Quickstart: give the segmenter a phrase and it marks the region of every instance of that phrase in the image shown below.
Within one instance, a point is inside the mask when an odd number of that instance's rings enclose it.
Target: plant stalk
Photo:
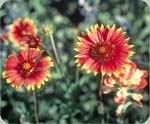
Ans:
[[[34,89],[33,93],[34,101],[34,108],[35,118],[36,124],[39,124],[38,118],[37,105],[36,93]]]
[[[53,57],[49,51],[50,51],[45,44],[42,44],[42,46],[45,50],[46,49],[47,54],[51,57],[53,58]],[[59,68],[57,62],[56,63],[54,59],[53,62],[55,65],[57,71],[60,76],[61,76],[61,73]]]
[[[102,87],[104,76],[101,72],[100,76],[101,78],[98,89],[99,91],[100,100],[101,102],[100,101],[101,114],[101,124],[105,124],[104,117],[104,109],[103,100],[102,91]]]
[[[59,65],[60,62],[57,50],[56,51],[56,46],[54,41],[53,34],[50,34],[50,39],[53,51],[54,51],[55,59],[56,57],[56,61]]]

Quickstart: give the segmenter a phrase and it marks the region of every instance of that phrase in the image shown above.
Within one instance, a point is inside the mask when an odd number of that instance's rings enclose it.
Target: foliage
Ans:
[[[61,61],[59,68],[61,69],[54,68],[51,70],[52,76],[46,84],[39,90],[37,90],[38,107],[39,121],[43,123],[59,123],[63,124],[70,123],[99,123],[101,119],[100,113],[101,115],[99,99],[97,88],[97,82],[99,82],[99,75],[95,78],[93,74],[88,75],[83,71],[79,71],[74,62],[75,61],[74,57],[75,53],[74,48],[74,44],[77,39],[77,35],[81,36],[81,32],[88,28],[91,24],[95,23],[107,25],[107,24],[112,25],[115,23],[118,27],[122,27],[127,33],[127,35],[131,37],[130,43],[135,44],[134,51],[137,53],[132,58],[139,68],[148,70],[149,66],[149,27],[150,17],[148,11],[148,6],[143,2],[139,0],[138,1],[122,0],[107,0],[109,1],[101,0],[78,0],[80,1],[74,0],[70,1],[62,0],[16,0],[7,2],[3,5],[0,11],[1,23],[1,33],[8,31],[8,25],[12,23],[16,19],[20,17],[24,18],[29,17],[34,20],[35,23],[40,31],[44,24],[52,24],[54,29],[54,38]],[[16,90],[6,83],[6,80],[1,77],[1,117],[7,122],[14,123],[29,124],[34,121],[33,99],[32,92],[22,88]],[[112,94],[108,95],[103,95],[104,111],[105,115],[104,116],[106,123],[134,123],[139,124],[146,121],[148,117],[149,100],[148,91],[148,87],[142,91],[144,95],[143,108],[139,108],[133,105],[129,107],[124,115],[120,116],[115,115],[116,104],[114,103]],[[1,42],[1,73],[3,69],[3,64],[8,55],[16,50],[10,51],[13,46],[12,43]],[[43,41],[49,49],[52,54],[53,52],[48,37],[42,36]]]

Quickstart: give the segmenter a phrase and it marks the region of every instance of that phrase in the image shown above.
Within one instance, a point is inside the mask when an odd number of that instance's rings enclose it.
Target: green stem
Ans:
[[[42,44],[42,46],[46,51],[49,56],[53,58],[54,57],[50,54],[49,50],[50,51],[46,46],[45,44]],[[59,68],[56,62],[53,60],[54,63],[57,71],[60,76],[61,76],[61,73]]]
[[[35,118],[36,124],[39,124],[38,117],[37,106],[37,102],[36,95],[35,91],[33,91],[34,103],[34,108]]]
[[[104,107],[103,102],[102,91],[102,87],[104,76],[101,72],[101,78],[98,89],[99,91],[100,100],[101,102],[100,101],[101,114],[101,124],[105,124],[104,117]]]
[[[46,51],[49,56],[52,57],[52,56],[49,51],[49,50],[45,44],[43,43],[42,42],[42,46]]]
[[[57,63],[61,63],[60,62],[57,50],[56,51],[56,46],[54,40],[52,32],[50,35],[50,39],[53,51],[54,51],[54,53],[56,60]]]

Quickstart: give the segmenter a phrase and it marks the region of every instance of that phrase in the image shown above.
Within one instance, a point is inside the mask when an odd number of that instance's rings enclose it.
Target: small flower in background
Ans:
[[[119,81],[120,86],[123,87],[129,87],[134,90],[136,90],[143,89],[147,84],[147,82],[145,78],[147,74],[147,71],[145,70],[141,70],[137,68],[135,63],[131,62],[129,64],[128,62],[128,66],[127,64],[121,71],[120,69],[120,72],[118,76],[114,76],[114,78],[118,83]]]
[[[77,48],[74,49],[79,53],[75,56],[76,58],[76,63],[78,63],[78,66],[82,66],[83,69],[87,69],[88,71],[87,70],[88,73],[92,71],[96,74],[99,72],[102,72],[103,74],[108,73],[106,74],[111,75],[113,73],[118,73],[122,67],[124,65],[129,61],[128,57],[132,56],[134,52],[133,52],[129,49],[133,47],[133,45],[128,45],[128,42],[129,38],[125,38],[125,32],[122,32],[121,28],[117,29],[116,30],[115,25],[111,28],[108,26],[104,28],[104,27],[102,24],[100,27],[97,25],[93,26],[91,26],[91,30],[87,30],[87,33],[83,32],[82,35],[82,37],[78,37],[79,41],[77,43]]]
[[[5,41],[6,40],[8,40],[8,34],[6,33],[2,33],[0,36],[0,41],[1,43]]]
[[[79,34],[78,33],[78,29],[76,27],[72,27],[71,30],[71,32],[75,35]]]
[[[36,36],[31,35],[30,37],[29,35],[29,39],[27,43],[28,43],[29,48],[39,48],[41,44],[41,40],[39,36],[38,35]]]
[[[53,34],[53,26],[51,24],[47,24],[42,27],[42,32],[45,34]]]
[[[25,49],[28,48],[40,48],[42,40],[41,42],[41,40],[39,35],[26,35],[28,36],[24,36],[24,38],[22,40],[26,42],[23,44]]]
[[[28,36],[29,35],[36,35],[37,33],[37,29],[35,25],[34,24],[33,20],[29,19],[30,18],[26,18],[24,19],[20,18],[18,19],[11,25],[9,33],[10,40],[17,46],[26,42],[25,40],[24,42],[24,37]]]
[[[43,51],[35,49],[31,49],[27,50],[20,50],[20,52],[18,56],[14,54],[11,54],[6,61],[4,65],[5,66],[5,70],[3,73],[3,77],[7,79],[7,83],[11,83],[12,86],[16,88],[20,88],[24,83],[28,90],[32,88],[33,91],[36,88],[34,87],[40,88],[42,84],[44,84],[45,81],[48,81],[48,77],[50,77],[50,73],[48,69],[53,66],[53,63],[50,57],[47,57],[49,56],[39,58],[43,52]]]
[[[134,93],[134,91],[137,91],[146,87],[147,86],[147,82],[145,78],[147,73],[147,71],[145,70],[141,70],[137,68],[135,63],[131,62],[123,68],[120,72],[118,76],[114,75],[111,76],[113,77],[108,77],[104,79],[103,93],[105,94],[109,93],[109,92],[117,89],[117,92],[114,98],[115,103],[120,104],[125,104],[129,95],[132,99],[134,104],[140,107],[142,107],[143,106],[141,102],[142,98],[143,100],[143,95],[139,93]],[[117,109],[118,109],[117,111],[121,110],[120,109],[120,105]],[[122,106],[121,108],[123,109]]]

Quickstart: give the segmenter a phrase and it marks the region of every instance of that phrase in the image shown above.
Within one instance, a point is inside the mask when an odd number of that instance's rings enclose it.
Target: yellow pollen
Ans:
[[[26,70],[30,68],[31,67],[29,63],[28,62],[24,62],[26,63],[23,63],[23,69],[27,69]]]
[[[30,43],[31,46],[35,45],[35,43],[36,42],[32,41]]]
[[[114,60],[113,59],[116,51],[115,46],[111,45],[110,43],[106,41],[106,42],[99,44],[95,44],[91,50],[91,57],[101,63],[108,61]]]
[[[106,52],[106,48],[104,47],[100,47],[99,51],[100,49],[100,53],[105,53]]]
[[[28,33],[24,30],[22,30],[22,34],[25,35]]]

